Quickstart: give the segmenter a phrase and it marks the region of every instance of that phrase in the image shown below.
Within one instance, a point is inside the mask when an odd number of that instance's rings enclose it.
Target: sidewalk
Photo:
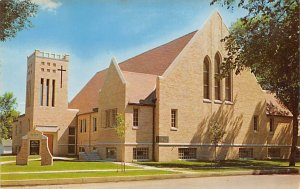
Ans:
[[[294,170],[278,170],[274,170],[256,171],[248,171],[216,172],[204,173],[182,174],[164,174],[160,175],[126,176],[102,177],[78,178],[73,178],[51,179],[46,179],[24,180],[1,180],[1,187],[16,186],[23,186],[44,185],[54,185],[75,184],[98,183],[109,182],[132,181],[154,180],[171,179],[187,178],[208,177],[230,176],[247,175],[258,175],[281,174],[299,174],[299,172],[294,172]]]
[[[1,180],[1,187],[10,186],[19,186],[42,185],[54,185],[73,184],[96,183],[108,182],[131,181],[153,180],[164,179],[192,178],[203,177],[213,177],[224,176],[247,175],[257,175],[280,174],[299,174],[299,170],[287,168],[274,167],[267,170],[235,170],[223,172],[224,171],[217,170],[209,172],[202,172],[183,170],[172,168],[160,168],[151,166],[132,163],[126,163],[126,166],[133,166],[137,169],[126,169],[126,172],[145,170],[157,170],[168,171],[176,174],[147,175],[129,176],[124,175],[124,176],[97,177],[71,178],[47,179],[18,180]],[[0,175],[15,174],[35,174],[58,173],[67,173],[100,172],[109,172],[116,171],[116,169],[103,169],[99,170],[72,170],[50,171],[42,171],[38,172],[34,171],[22,172],[10,172],[0,173]],[[113,162],[116,164],[120,164],[120,162]],[[222,168],[221,166],[217,168]]]

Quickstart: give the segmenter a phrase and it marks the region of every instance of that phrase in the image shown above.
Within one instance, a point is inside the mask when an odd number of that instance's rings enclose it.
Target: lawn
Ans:
[[[17,165],[14,163],[10,163],[1,165],[1,171],[4,172],[29,172],[50,171],[71,170],[92,170],[111,169],[116,169],[120,167],[120,165],[109,162],[86,162],[66,161],[55,161],[53,162],[53,166],[42,166],[40,165],[41,161],[29,161],[27,166],[23,166]],[[127,166],[126,165],[126,169],[132,169],[137,167]]]
[[[11,161],[16,161],[16,156],[0,156],[0,162]],[[36,155],[32,155],[27,157],[30,159],[37,159],[41,157]]]
[[[187,170],[192,170],[213,171],[220,170],[218,171],[235,170],[262,170],[271,169],[275,167],[280,168],[295,168],[300,170],[300,162],[296,163],[296,167],[288,167],[288,161],[284,160],[232,160],[220,161],[216,163],[209,161],[181,161],[177,160],[179,161],[163,162],[140,162],[139,164],[147,165],[152,166],[163,168],[171,168]]]
[[[102,177],[123,176],[132,176],[153,175],[172,174],[176,174],[176,173],[168,171],[154,170],[137,170],[133,171],[127,170],[124,174],[124,172],[109,171],[105,172],[81,172],[75,173],[77,172],[67,173],[47,173],[39,174],[41,173],[33,174],[13,174],[1,175],[1,179],[4,180],[19,180],[38,179],[48,179],[69,178],[74,178],[95,177]]]

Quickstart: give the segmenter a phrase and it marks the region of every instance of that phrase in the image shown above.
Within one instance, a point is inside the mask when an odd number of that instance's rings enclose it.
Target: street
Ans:
[[[203,188],[214,189],[226,188],[235,189],[294,189],[300,189],[300,175],[246,175],[244,176],[235,176],[213,177],[190,178],[178,179],[159,180],[145,181],[117,182],[84,184],[58,185],[43,186],[25,187],[9,187],[12,188],[21,188],[44,189],[48,188],[51,189],[58,188],[81,189],[99,189],[97,188],[106,189],[120,189],[118,188],[127,189],[157,189],[161,188],[174,189],[199,189]]]

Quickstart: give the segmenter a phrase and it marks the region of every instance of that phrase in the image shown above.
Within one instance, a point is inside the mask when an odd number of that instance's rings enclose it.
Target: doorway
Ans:
[[[48,147],[51,154],[52,156],[53,154],[53,134],[43,134],[48,137]]]

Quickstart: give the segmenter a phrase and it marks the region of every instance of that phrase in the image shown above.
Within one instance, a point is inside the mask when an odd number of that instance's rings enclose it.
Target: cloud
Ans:
[[[54,11],[63,4],[58,0],[30,0],[34,3],[35,3],[41,7],[42,9],[50,11]]]

